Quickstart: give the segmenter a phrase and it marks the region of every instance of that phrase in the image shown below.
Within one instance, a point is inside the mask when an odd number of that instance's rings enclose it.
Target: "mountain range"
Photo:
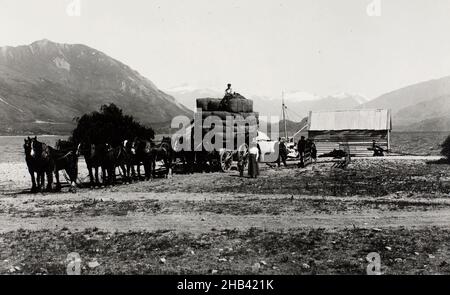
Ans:
[[[326,96],[320,96],[301,91],[285,93],[285,103],[289,120],[299,122],[308,115],[309,111],[354,109],[358,108],[365,109],[388,109],[392,110],[393,131],[450,131],[450,76],[438,79],[417,83],[382,95],[370,100],[363,96],[357,94],[343,93]],[[220,97],[224,96],[220,91],[206,88],[202,89],[184,85],[166,91],[171,94],[191,109],[195,111],[195,99],[202,97]],[[271,116],[281,116],[281,98],[272,98],[264,96],[248,95],[246,97],[254,100],[254,109],[262,115]]]
[[[285,104],[287,108],[287,114],[290,120],[298,122],[308,115],[309,111],[326,110],[338,110],[355,108],[368,101],[365,97],[356,94],[344,93],[336,94],[322,97],[305,92],[289,92],[285,94]],[[194,111],[196,106],[196,98],[211,97],[223,97],[223,92],[208,88],[198,88],[187,85],[183,85],[166,90],[166,92],[178,99],[182,103]],[[254,110],[260,113],[261,116],[281,116],[282,106],[282,98],[272,98],[265,96],[243,94],[244,96],[254,101]]]
[[[160,130],[168,127],[172,117],[179,115],[192,116],[197,98],[206,97],[223,97],[223,91],[214,89],[193,87],[188,85],[183,85],[162,91],[148,79],[121,62],[97,50],[81,44],[60,44],[43,39],[28,45],[13,47],[0,47],[0,134],[53,133],[69,133],[75,125],[74,118],[99,109],[100,105],[113,103],[143,123]],[[367,109],[380,108],[391,109],[394,130],[405,131],[450,131],[450,76],[418,83],[395,90],[370,100],[361,95],[346,93],[321,96],[301,91],[284,93],[288,120],[298,122],[302,121],[309,111],[363,108]],[[281,116],[281,97],[271,97],[241,93],[254,101],[254,109],[262,116]]]
[[[0,47],[0,132],[9,134],[22,133],[67,133],[71,131],[75,124],[73,119],[86,113],[99,109],[101,105],[113,103],[143,123],[157,127],[169,125],[172,118],[177,115],[189,115],[193,113],[171,96],[158,89],[152,82],[128,66],[118,61],[97,50],[81,44],[61,44],[52,42],[48,40],[41,40],[28,45],[13,47]]]
[[[418,83],[384,94],[360,106],[362,108],[384,108],[391,109],[393,124],[395,130],[412,131],[450,131],[450,76]]]

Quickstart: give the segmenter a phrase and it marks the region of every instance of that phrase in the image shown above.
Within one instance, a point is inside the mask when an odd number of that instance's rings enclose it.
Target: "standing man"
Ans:
[[[258,148],[255,146],[251,147],[250,146],[249,153],[248,172],[249,177],[252,178],[257,178],[258,175],[259,177],[259,168],[258,164],[259,152]]]
[[[313,140],[311,140],[311,158],[314,162],[315,164],[317,161],[317,148]]]
[[[246,165],[247,165],[249,158],[249,153],[239,152],[239,156],[237,165],[240,176],[241,177],[245,176],[244,175],[244,170]]]
[[[301,138],[298,142],[297,147],[299,155],[300,161],[297,167],[304,168],[304,157],[306,146],[306,141],[304,136],[301,136]]]
[[[279,153],[277,161],[278,167],[280,167],[280,162],[284,162],[283,163],[286,168],[287,166],[286,162],[288,153],[287,148],[285,144],[285,139],[283,138],[279,138],[278,147],[278,151]]]

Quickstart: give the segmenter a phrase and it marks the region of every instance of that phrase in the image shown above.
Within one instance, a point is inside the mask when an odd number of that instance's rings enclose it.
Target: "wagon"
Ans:
[[[174,150],[178,151],[182,150],[181,144],[188,138],[191,138],[191,144],[190,151],[184,153],[193,159],[194,163],[198,164],[202,164],[207,161],[215,169],[225,172],[231,170],[233,166],[236,166],[236,162],[240,162],[245,168],[246,162],[246,158],[248,154],[250,138],[248,133],[244,135],[245,137],[242,143],[237,144],[237,138],[241,133],[236,132],[230,133],[232,138],[227,138],[224,134],[219,132],[214,135],[214,140],[220,142],[222,147],[218,150],[206,149],[203,143],[194,143],[194,138],[193,134],[194,126],[192,125],[187,127],[185,133],[174,138],[173,145]],[[205,136],[205,132],[201,135]]]
[[[278,142],[272,140],[264,133],[260,131],[257,131],[257,135],[255,139],[258,153],[257,158],[259,163],[268,163],[277,161],[278,154],[276,151]],[[220,158],[221,170],[226,171],[230,170],[233,165],[233,161],[237,161],[242,160],[240,157],[246,158],[249,152],[249,147],[247,144],[243,144],[235,150],[229,150],[223,149],[220,153]],[[247,162],[245,159],[243,163],[245,169]]]
[[[249,100],[238,94],[234,94],[231,98],[229,96],[222,99],[218,98],[203,98],[197,99],[197,107],[200,111],[195,114],[196,118],[193,124],[201,121],[202,138],[209,132],[213,130],[211,124],[206,124],[207,119],[213,117],[216,119],[214,126],[221,124],[221,131],[215,133],[213,139],[217,142],[221,142],[221,149],[210,152],[214,149],[205,149],[203,143],[201,148],[196,149],[192,147],[195,151],[194,156],[202,161],[207,158],[216,164],[218,169],[224,172],[232,169],[236,162],[241,169],[245,168],[249,151],[250,142],[257,142],[259,155],[259,159],[263,159],[267,153],[271,154],[274,149],[274,143],[264,134],[258,131],[255,137],[250,130],[257,131],[259,114],[253,111],[253,101]],[[189,139],[189,136],[193,142],[194,124],[186,128],[186,134],[182,136]],[[228,124],[230,116],[233,119],[232,124]],[[251,136],[256,138],[250,138]]]

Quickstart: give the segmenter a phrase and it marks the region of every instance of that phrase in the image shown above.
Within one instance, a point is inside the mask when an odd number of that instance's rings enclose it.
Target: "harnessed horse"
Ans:
[[[106,170],[108,175],[107,179],[109,184],[114,185],[116,182],[116,175],[115,171],[116,167],[120,167],[123,173],[124,181],[126,181],[130,178],[127,172],[126,166],[128,162],[128,157],[127,153],[123,144],[116,147],[113,147],[108,144],[105,144],[105,154],[102,168],[103,167]]]
[[[31,177],[32,183],[32,192],[40,191],[45,184],[45,173],[47,176],[47,185],[46,190],[51,191],[53,179],[52,174],[54,167],[54,163],[53,159],[51,155],[50,147],[45,144],[38,141],[36,137],[32,138],[28,137],[24,143],[25,156],[28,169]],[[37,184],[36,182],[35,173],[37,174]]]
[[[59,179],[59,171],[65,170],[70,179],[71,185],[70,191],[75,193],[76,189],[76,182],[78,174],[78,157],[79,155],[76,150],[64,151],[56,149],[49,147],[51,155],[53,159],[54,163],[54,171],[56,182],[56,189],[60,191],[61,185]]]
[[[136,138],[132,141],[130,141],[125,144],[127,153],[130,155],[130,160],[131,172],[134,177],[135,175],[134,165],[138,166],[137,167],[137,175],[139,180],[141,178],[141,174],[140,169],[141,165],[144,166],[145,179],[148,180],[152,177],[151,173],[151,169],[152,153],[152,147],[155,145],[151,141],[143,139]]]
[[[90,143],[88,144],[84,143],[80,143],[77,147],[77,155],[83,155],[86,163],[89,174],[90,180],[90,186],[93,187],[97,186],[101,186],[98,175],[98,169],[101,168],[102,170],[102,176],[103,184],[106,184],[106,172],[104,168],[105,152],[105,146],[101,144],[94,144]],[[95,174],[95,179],[93,178]]]
[[[171,140],[170,137],[163,137],[163,138],[160,144],[156,146],[151,149],[151,163],[150,167],[151,171],[151,175],[154,177],[156,173],[156,161],[163,161],[166,171],[165,177],[169,179],[172,175],[172,166],[173,152],[171,144]]]

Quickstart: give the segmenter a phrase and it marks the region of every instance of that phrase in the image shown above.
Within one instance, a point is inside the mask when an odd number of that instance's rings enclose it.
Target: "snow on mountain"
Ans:
[[[354,108],[363,103],[367,102],[367,98],[360,95],[348,93],[340,93],[328,96],[321,96],[303,91],[296,91],[294,92],[286,92],[284,96],[286,105],[291,115],[293,121],[300,121],[307,115],[309,111],[324,110],[334,110]],[[223,92],[218,90],[207,88],[197,88],[191,85],[185,84],[165,90],[179,101],[191,109],[195,111],[197,98],[212,97],[223,97]],[[281,97],[272,97],[261,95],[257,95],[246,93],[240,93],[244,96],[254,101],[254,110],[262,116],[280,116],[281,110]]]
[[[165,90],[165,92],[174,97],[182,104],[192,110],[196,110],[196,98],[215,97],[223,97],[223,92],[218,90],[207,88],[198,88],[194,86],[188,84],[185,84],[178,86]]]
[[[343,93],[339,93],[331,95],[329,97],[337,99],[348,99],[350,98],[361,104],[368,102],[370,100],[366,97],[358,94],[346,93],[348,92],[341,92]]]
[[[286,92],[284,96],[286,101],[293,101],[297,102],[306,101],[310,101],[319,100],[321,97],[317,95],[302,91],[298,91],[294,92]]]

